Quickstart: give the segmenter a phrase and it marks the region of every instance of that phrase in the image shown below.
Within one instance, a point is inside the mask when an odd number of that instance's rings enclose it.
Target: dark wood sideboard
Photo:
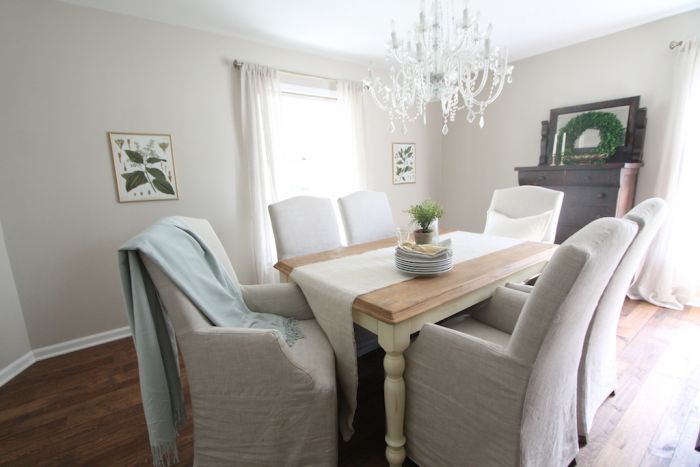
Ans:
[[[577,165],[520,167],[514,168],[518,173],[519,185],[537,185],[564,192],[563,203],[555,240],[559,244],[588,223],[600,217],[621,217],[633,207],[638,172],[643,163],[637,162],[611,163],[599,165]]]
[[[541,122],[540,158],[538,166],[528,167],[517,167],[519,185],[536,185],[564,192],[564,198],[555,239],[555,243],[561,243],[578,230],[595,219],[603,217],[621,217],[633,207],[638,173],[643,164],[642,160],[647,122],[647,109],[640,106],[640,96],[630,97],[552,109],[550,111],[550,119]],[[572,117],[587,112],[609,112],[627,108],[627,120],[621,122],[625,127],[624,141],[608,159],[605,164],[590,163],[584,164],[567,163],[561,164],[561,152],[555,158],[555,135],[561,129],[562,117]],[[567,148],[573,149],[574,154],[590,153],[593,148],[580,148],[576,145],[572,148],[572,141],[568,141]]]

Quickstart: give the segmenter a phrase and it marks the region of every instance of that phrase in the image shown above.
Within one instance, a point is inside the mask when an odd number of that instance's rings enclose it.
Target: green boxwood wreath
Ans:
[[[563,133],[566,132],[566,146],[563,153],[564,157],[575,155],[573,147],[574,143],[583,132],[588,129],[595,129],[599,130],[599,137],[600,141],[599,145],[591,150],[591,154],[599,154],[602,156],[599,162],[603,162],[608,158],[613,155],[619,146],[624,144],[625,129],[617,116],[610,112],[602,112],[592,111],[581,114],[570,120],[564,127],[559,130],[558,141],[556,151],[557,154],[562,154],[561,142],[563,137]]]

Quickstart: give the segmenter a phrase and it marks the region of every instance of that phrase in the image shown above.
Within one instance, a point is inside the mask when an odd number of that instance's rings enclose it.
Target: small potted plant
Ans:
[[[431,227],[432,223],[443,216],[444,212],[442,208],[437,202],[430,200],[425,200],[420,204],[411,206],[407,211],[411,218],[411,223],[421,227],[414,231],[415,244],[428,244],[432,243],[435,233]]]

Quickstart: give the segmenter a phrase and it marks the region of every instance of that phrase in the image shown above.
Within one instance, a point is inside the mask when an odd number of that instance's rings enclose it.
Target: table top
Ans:
[[[525,242],[475,258],[455,264],[452,271],[434,276],[419,276],[358,296],[353,303],[353,310],[361,312],[387,323],[396,324],[470,293],[490,284],[503,280],[520,271],[549,260],[556,249],[557,245],[534,242]],[[274,268],[289,276],[295,268],[323,261],[340,258],[382,248],[390,247],[396,244],[395,237],[383,240],[350,246],[313,254],[285,259],[278,262]]]

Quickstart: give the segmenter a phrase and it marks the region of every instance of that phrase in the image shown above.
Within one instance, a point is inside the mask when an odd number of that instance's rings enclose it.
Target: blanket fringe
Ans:
[[[151,446],[152,458],[154,467],[167,467],[175,464],[179,462],[179,455],[175,441],[169,442]]]

